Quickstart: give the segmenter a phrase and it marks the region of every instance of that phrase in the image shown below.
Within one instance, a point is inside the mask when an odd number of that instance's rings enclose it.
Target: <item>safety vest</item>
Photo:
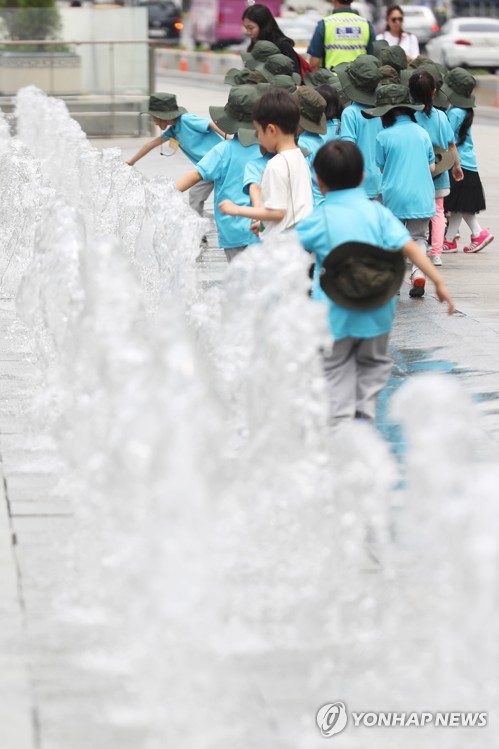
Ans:
[[[369,21],[350,11],[334,13],[324,19],[324,25],[325,29],[324,40],[325,55],[324,66],[329,69],[341,63],[352,62],[361,54],[365,54],[370,37],[370,30]]]

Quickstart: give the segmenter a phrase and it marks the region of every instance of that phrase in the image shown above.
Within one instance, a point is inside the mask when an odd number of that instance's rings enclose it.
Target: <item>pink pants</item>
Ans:
[[[431,248],[429,254],[432,255],[438,255],[442,254],[442,248],[445,235],[446,223],[444,213],[444,197],[435,198],[436,208],[436,215],[431,218]]]

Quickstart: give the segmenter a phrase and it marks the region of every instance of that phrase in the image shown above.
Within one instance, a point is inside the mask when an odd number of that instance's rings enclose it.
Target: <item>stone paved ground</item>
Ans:
[[[67,500],[53,492],[58,480],[58,462],[49,437],[30,434],[26,395],[37,384],[39,375],[15,322],[13,299],[0,298],[0,457],[0,749],[48,749],[52,746],[72,748],[69,737],[64,744],[66,726],[61,716],[61,704],[68,710],[68,694],[71,688],[73,704],[85,696],[85,685],[65,684],[64,648],[48,641],[47,647],[34,653],[28,646],[30,632],[37,632],[38,614],[47,610],[50,585],[57,575],[52,548],[71,527]],[[459,378],[465,388],[476,400],[484,436],[484,454],[496,460],[499,435],[499,264],[498,241],[481,254],[473,256],[457,255],[445,258],[443,272],[454,295],[458,312],[453,318],[446,317],[431,292],[422,300],[410,300],[403,290],[391,344],[396,366],[380,408],[379,428],[396,444],[398,438],[387,420],[387,398],[410,374],[423,369],[449,372]],[[278,729],[280,708],[291,710],[302,700],[306,664],[282,662],[248,667],[253,699],[266,706],[273,749],[282,745]],[[478,154],[490,208],[483,220],[499,236],[499,216],[496,212],[499,198],[498,157],[494,146],[497,131],[491,126],[476,127]],[[225,267],[224,254],[217,248],[213,225],[208,237],[210,246],[197,264],[200,284],[219,283]],[[166,161],[153,153],[138,166],[151,176],[169,167],[174,177],[190,165],[180,157]],[[126,158],[141,145],[135,140],[118,143],[102,142],[97,146],[120,145]],[[311,706],[319,704],[330,695],[309,695]],[[77,715],[77,704],[71,707]]]

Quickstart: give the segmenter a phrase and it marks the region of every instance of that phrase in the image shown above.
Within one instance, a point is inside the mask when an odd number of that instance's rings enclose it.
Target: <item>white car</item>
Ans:
[[[453,18],[443,26],[440,34],[427,44],[427,54],[434,60],[451,68],[456,66],[465,67],[487,68],[494,72],[499,66],[499,20],[481,17]]]
[[[421,5],[402,5],[401,7],[403,14],[403,27],[404,31],[414,34],[418,40],[420,45],[426,45],[439,31],[439,27],[435,16],[432,10],[428,7]]]

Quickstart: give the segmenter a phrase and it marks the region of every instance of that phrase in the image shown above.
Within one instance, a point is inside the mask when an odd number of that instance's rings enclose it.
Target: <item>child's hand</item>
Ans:
[[[445,284],[442,280],[435,285],[437,296],[440,302],[446,302],[448,306],[448,314],[451,315],[453,314],[455,308],[454,303],[447,288]]]
[[[231,200],[227,199],[222,201],[218,205],[219,209],[223,215],[238,216],[239,206],[234,203]]]
[[[261,222],[258,220],[253,222],[250,226],[250,230],[257,238],[259,235],[261,226]]]
[[[456,182],[462,181],[464,179],[464,175],[461,166],[457,165],[453,167],[452,173],[453,177]]]

